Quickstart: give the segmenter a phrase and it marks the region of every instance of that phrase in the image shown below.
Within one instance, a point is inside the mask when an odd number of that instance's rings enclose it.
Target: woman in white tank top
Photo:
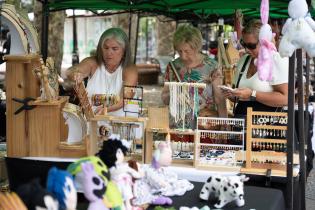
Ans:
[[[122,95],[123,85],[128,85],[133,86],[137,85],[138,79],[137,69],[135,65],[131,64],[130,49],[128,38],[124,31],[119,28],[110,28],[102,34],[99,40],[97,48],[96,55],[91,57],[86,58],[79,63],[78,65],[74,66],[67,70],[67,76],[79,82],[81,82],[84,78],[89,77],[88,83],[86,89],[90,98],[98,94],[114,96],[119,99],[117,103],[111,104],[106,108],[109,115],[120,116],[125,116],[122,109],[123,105],[123,99]],[[96,114],[100,114],[104,112],[104,107],[97,104],[92,104]]]

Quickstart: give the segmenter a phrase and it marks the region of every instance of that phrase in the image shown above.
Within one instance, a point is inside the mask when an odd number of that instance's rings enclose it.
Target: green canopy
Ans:
[[[47,0],[49,10],[52,11],[68,9],[81,9],[90,10],[95,12],[98,10],[124,10],[132,12],[136,12],[139,11],[165,15],[177,19],[186,19],[193,18],[207,19],[214,16],[219,17],[230,16],[234,14],[236,9],[242,9],[244,16],[253,16],[258,17],[259,15],[260,0]],[[270,17],[275,18],[284,18],[288,17],[287,8],[289,0],[270,0]],[[44,0],[40,1],[44,3]]]

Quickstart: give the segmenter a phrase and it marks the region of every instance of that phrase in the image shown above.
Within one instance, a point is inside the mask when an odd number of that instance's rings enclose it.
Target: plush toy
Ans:
[[[315,22],[311,17],[308,12],[308,6],[305,0],[291,0],[288,6],[288,11],[290,18],[288,18],[283,27],[282,32],[283,36],[280,42],[279,48],[279,52],[282,57],[286,57],[291,56],[296,49],[303,48],[307,53],[311,57],[315,57],[315,37],[314,33],[315,27]]]
[[[124,161],[124,158],[128,149],[119,138],[118,136],[112,135],[108,140],[103,142],[102,148],[98,154],[99,156],[110,169],[111,178],[117,185],[123,197],[124,203],[126,209],[132,209],[131,199],[134,197],[132,187],[133,189],[133,182],[132,177],[137,179],[143,176],[137,171],[130,167],[129,167],[128,163]]]
[[[80,159],[73,163],[68,166],[67,170],[72,174],[75,176],[75,182],[78,189],[83,189],[82,184],[84,181],[84,176],[82,172],[82,169],[81,164],[85,162],[89,162],[92,163],[96,172],[103,180],[107,188],[104,198],[104,201],[106,205],[106,207],[111,208],[120,208],[123,204],[123,202],[121,194],[118,189],[117,185],[111,181],[110,180],[110,175],[109,171],[107,167],[99,157],[94,156],[90,156],[88,157],[80,158]]]
[[[75,210],[77,205],[77,191],[74,185],[73,179],[72,175],[68,172],[64,170],[60,170],[55,167],[53,167],[49,170],[47,180],[47,190],[50,192],[58,199],[59,203],[59,209],[64,210]]]
[[[228,203],[235,201],[236,205],[239,207],[243,206],[245,204],[244,195],[244,185],[243,183],[249,179],[249,178],[244,175],[236,176],[227,176],[213,175],[208,178],[208,179],[202,188],[199,197],[203,200],[208,200],[210,195],[214,195],[214,198],[218,199],[217,203],[213,206],[216,208],[222,208]]]
[[[167,138],[166,141],[162,141],[154,152],[152,161],[151,165],[144,166],[142,170],[144,171],[145,176],[141,179],[135,181],[134,188],[134,194],[135,196],[134,203],[139,204],[143,204],[148,203],[152,204],[161,205],[165,202],[164,204],[171,205],[173,201],[167,196],[182,196],[187,191],[192,190],[194,186],[189,181],[182,179],[178,179],[177,174],[168,170],[167,167],[171,164],[172,158],[172,152],[170,142]]]
[[[153,155],[152,164],[153,168],[158,169],[161,167],[165,167],[170,165],[172,161],[172,151],[170,143],[170,141],[166,141],[164,142],[160,142],[157,149],[155,150]]]
[[[58,202],[53,195],[40,185],[39,180],[40,179],[35,179],[18,187],[16,192],[29,210],[45,209],[54,210],[58,210],[59,208],[59,204]]]
[[[108,210],[103,201],[103,197],[105,193],[106,189],[106,186],[102,178],[95,172],[94,167],[92,163],[87,162],[81,164],[82,171],[84,176],[83,185],[83,191],[86,198],[90,201],[89,206],[87,210]]]
[[[276,48],[273,42],[272,41],[273,36],[271,27],[268,23],[269,9],[269,0],[262,0],[261,3],[261,9],[260,7],[262,26],[259,33],[259,41],[260,45],[259,52],[257,60],[257,67],[259,79],[263,81],[271,81],[272,77],[273,64],[273,60],[272,58],[275,51],[276,53]]]

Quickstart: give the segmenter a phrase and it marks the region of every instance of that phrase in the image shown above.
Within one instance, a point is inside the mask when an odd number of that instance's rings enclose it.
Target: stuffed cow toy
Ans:
[[[250,179],[244,175],[228,176],[213,175],[208,178],[208,179],[202,188],[199,197],[203,200],[208,200],[210,196],[214,196],[215,199],[217,199],[217,203],[213,206],[216,208],[221,208],[225,206],[227,204],[233,201],[235,202],[238,207],[245,205],[244,194],[244,182],[249,180],[247,179]]]
[[[307,53],[311,57],[315,57],[315,36],[314,32],[315,28],[315,22],[311,17],[308,12],[308,6],[305,0],[291,0],[288,7],[288,11],[290,18],[288,18],[282,29],[283,36],[280,43],[279,48],[279,52],[282,57],[286,57],[291,56],[296,49],[303,48]]]

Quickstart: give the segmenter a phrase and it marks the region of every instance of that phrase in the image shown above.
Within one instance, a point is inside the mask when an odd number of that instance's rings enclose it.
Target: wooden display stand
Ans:
[[[68,145],[65,141],[67,134],[67,129],[62,114],[62,108],[68,101],[68,97],[61,97],[57,100],[45,102],[39,100],[27,102],[26,106],[36,106],[29,110],[23,110],[16,114],[14,114],[23,104],[13,101],[14,98],[23,100],[28,97],[36,99],[40,94],[40,85],[34,74],[33,70],[40,68],[40,56],[36,54],[31,55],[11,56],[5,56],[6,63],[6,88],[7,100],[6,105],[7,119],[7,157],[14,157],[40,156],[49,157],[79,157],[86,156],[86,145]]]
[[[48,102],[43,102],[39,100],[30,103],[30,105],[34,105],[37,107],[29,111],[29,139],[30,145],[29,152],[29,156],[61,157],[82,157],[87,155],[86,145],[82,143],[83,144],[71,145],[66,143],[67,134],[67,130],[64,119],[62,115],[62,110],[64,106],[68,101],[68,97],[60,97],[59,100]]]
[[[189,135],[193,135],[195,140],[195,133],[196,132],[187,130],[188,131],[183,131],[171,129],[169,129],[169,111],[168,107],[149,107],[148,110],[148,121],[146,131],[145,153],[145,163],[149,164],[152,160],[153,150],[154,141],[153,137],[155,133],[161,134],[165,134],[165,136],[168,134]],[[193,166],[193,160],[184,159],[184,160],[173,159],[171,164],[178,165]]]
[[[252,108],[247,108],[247,124],[246,147],[246,167],[242,168],[241,172],[245,173],[262,174],[266,174],[267,170],[271,168],[271,175],[278,176],[286,176],[286,156],[287,156],[285,151],[271,151],[266,149],[264,145],[261,151],[252,151],[252,144],[267,145],[280,145],[278,144],[286,145],[287,142],[286,135],[281,132],[285,133],[287,129],[286,123],[282,123],[274,122],[273,118],[278,120],[287,118],[287,113],[277,112],[263,112],[253,111]],[[272,131],[273,135],[268,134],[268,139],[264,136],[262,137],[258,134],[259,137],[253,135],[253,134],[261,131],[266,133]],[[260,123],[253,123],[253,122],[254,117],[261,119],[268,119],[268,122]],[[299,161],[298,155],[294,153],[294,158],[293,163],[296,165]],[[274,136],[274,133],[278,133],[280,136],[280,132],[283,138],[275,137],[274,138],[269,136]],[[276,163],[272,161],[280,161],[283,163]],[[255,122],[260,120],[254,120]],[[253,160],[259,160],[254,162]]]
[[[99,145],[98,138],[99,140],[98,133],[98,122],[100,121],[115,122],[113,121],[118,122],[117,121],[122,123],[126,122],[135,123],[143,123],[143,130],[145,130],[147,118],[137,117],[123,117],[104,115],[96,115],[88,120],[91,122],[91,127],[89,135],[89,140],[87,146],[87,151],[88,155],[95,155],[99,150]],[[142,152],[142,156],[140,162],[144,162],[145,156],[145,152]],[[142,140],[142,144],[143,146],[144,139]]]
[[[194,167],[200,169],[212,170],[219,171],[228,171],[239,172],[244,160],[244,127],[245,121],[244,119],[228,118],[206,117],[197,117],[197,124],[195,144],[195,148]],[[225,130],[220,129],[224,126],[226,126]],[[222,154],[216,153],[218,152],[222,152]],[[202,152],[203,156],[200,156]]]
[[[10,55],[4,56],[4,60],[6,60],[6,113],[7,153],[8,157],[16,157],[29,156],[30,152],[30,146],[28,130],[28,120],[29,116],[27,111],[23,111],[16,115],[13,113],[23,105],[12,100],[14,98],[23,99],[27,97],[37,98],[40,94],[40,85],[39,83],[33,74],[33,69],[39,65],[39,60],[40,56],[35,54],[31,54],[29,55],[13,56]]]

